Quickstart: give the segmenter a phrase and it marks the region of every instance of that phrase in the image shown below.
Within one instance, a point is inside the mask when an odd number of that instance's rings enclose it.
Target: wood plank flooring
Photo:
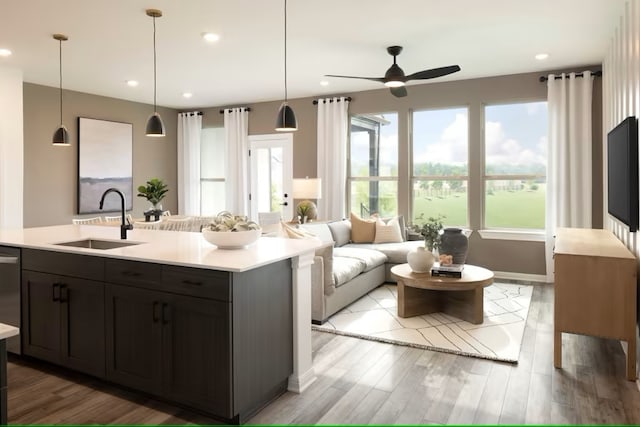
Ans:
[[[553,369],[553,286],[535,285],[519,362],[515,365],[363,340],[313,331],[313,358],[318,379],[302,394],[286,393],[249,420],[248,424],[389,424],[394,423],[411,424],[444,423],[467,424],[567,424],[640,424],[640,393],[635,383],[625,380],[625,356],[618,341],[566,334],[563,338],[563,370]],[[215,420],[79,374],[11,356],[8,368],[9,424],[215,424]]]

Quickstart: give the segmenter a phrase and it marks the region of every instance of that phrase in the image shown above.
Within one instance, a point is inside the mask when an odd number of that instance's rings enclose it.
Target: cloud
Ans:
[[[535,149],[525,148],[518,140],[511,138],[506,138],[501,122],[487,122],[485,126],[485,148],[486,164],[530,165],[537,163],[546,164],[546,147],[547,137],[541,137],[536,145]]]
[[[459,164],[466,164],[468,161],[468,120],[466,114],[456,114],[454,121],[445,128],[439,138],[435,143],[429,143],[424,151],[414,153],[414,163],[420,163],[430,162],[433,163]]]

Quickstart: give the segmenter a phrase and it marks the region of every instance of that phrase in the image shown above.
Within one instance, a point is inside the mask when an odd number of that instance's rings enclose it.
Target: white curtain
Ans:
[[[349,101],[346,97],[319,99],[317,104],[318,112],[317,118],[318,122],[317,129],[317,173],[322,183],[323,191],[322,198],[318,204],[318,217],[327,220],[340,219],[345,218],[347,142],[349,127],[349,118],[348,113]]]
[[[234,108],[232,109],[225,109],[224,114],[225,140],[226,139],[227,154],[226,193],[226,210],[234,214],[241,215],[249,215],[248,199],[249,195],[248,164],[248,118],[249,114],[246,108]]]
[[[548,107],[549,123],[546,209],[546,245],[547,281],[553,281],[553,258],[554,236],[557,227],[592,228],[592,122],[591,118],[593,77],[589,71],[584,71],[582,77],[576,77],[576,73],[562,74],[557,80],[554,74],[548,75]]]
[[[200,160],[202,117],[200,113],[196,112],[178,113],[178,139],[177,143],[178,155],[178,213],[184,215],[200,215]]]

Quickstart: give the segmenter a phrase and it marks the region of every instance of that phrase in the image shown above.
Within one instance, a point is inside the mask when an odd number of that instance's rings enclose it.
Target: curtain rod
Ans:
[[[598,77],[602,76],[602,71],[595,71],[591,73],[593,76]],[[548,77],[546,76],[542,76],[538,78],[540,82],[546,82],[548,79]],[[576,72],[576,77],[583,77],[583,73],[581,72],[577,73]],[[555,78],[555,80],[561,79],[563,77],[560,75],[556,75]]]
[[[179,114],[187,114],[191,116],[196,115],[201,116],[204,114],[201,112],[182,112]]]
[[[250,112],[251,110],[251,108],[250,107],[246,107],[245,106],[244,111]],[[228,110],[226,109],[220,109],[219,112],[220,114],[224,114],[225,110]],[[232,108],[227,109],[231,112],[232,110]]]
[[[314,100],[312,101],[313,105],[317,105],[319,102],[319,100]],[[346,101],[352,102],[352,98],[350,97],[346,97]],[[334,102],[334,100],[332,99],[330,99],[329,102]],[[336,102],[340,102],[340,99],[337,99]],[[325,103],[328,101],[324,100],[323,102]]]

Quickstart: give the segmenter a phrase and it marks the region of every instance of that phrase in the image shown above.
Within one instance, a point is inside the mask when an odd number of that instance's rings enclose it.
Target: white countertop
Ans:
[[[0,324],[0,340],[2,340],[19,334],[19,329],[15,327],[1,323]]]
[[[206,241],[201,233],[136,229],[128,231],[127,241],[141,244],[105,250],[81,248],[54,245],[58,243],[92,238],[119,241],[120,231],[119,227],[106,227],[98,225],[61,225],[10,230],[0,228],[0,245],[49,250],[54,251],[98,256],[192,267],[205,268],[235,272],[241,272],[313,251],[321,245],[320,241],[313,239],[289,239],[274,237],[262,237],[255,243],[244,249],[228,250],[220,249]]]

